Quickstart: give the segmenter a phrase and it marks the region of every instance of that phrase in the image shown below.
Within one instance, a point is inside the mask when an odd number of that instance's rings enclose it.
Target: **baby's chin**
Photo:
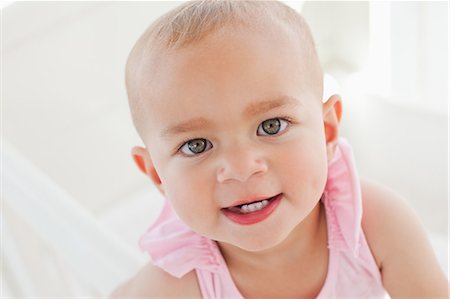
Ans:
[[[280,245],[283,241],[287,239],[289,233],[279,233],[269,232],[266,234],[259,234],[256,236],[252,236],[248,235],[242,238],[232,237],[230,239],[222,241],[218,241],[219,247],[223,248],[223,247],[227,248],[231,247],[248,252],[255,253],[262,253],[268,252]]]

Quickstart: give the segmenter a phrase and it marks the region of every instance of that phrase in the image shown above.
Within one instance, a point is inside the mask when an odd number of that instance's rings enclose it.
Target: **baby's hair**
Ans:
[[[125,79],[129,103],[133,121],[138,132],[142,139],[141,125],[143,116],[144,100],[140,95],[141,79],[142,73],[151,74],[155,72],[154,65],[156,57],[168,51],[180,49],[199,42],[208,35],[213,33],[224,27],[236,29],[242,29],[256,31],[267,30],[273,27],[266,24],[276,24],[280,27],[294,32],[302,46],[304,53],[308,58],[306,62],[308,70],[320,70],[309,75],[315,78],[322,89],[322,74],[313,39],[308,26],[301,15],[292,8],[279,1],[263,1],[215,0],[202,0],[200,1],[188,1],[166,13],[151,24],[138,40],[129,54],[126,66]],[[148,59],[153,59],[153,63],[147,63]],[[150,75],[145,79],[151,81]]]

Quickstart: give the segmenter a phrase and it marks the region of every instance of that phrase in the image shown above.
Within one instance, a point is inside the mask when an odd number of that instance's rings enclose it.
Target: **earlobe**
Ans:
[[[151,158],[149,154],[145,148],[137,146],[132,148],[131,153],[134,161],[142,173],[143,172],[146,176],[148,176],[163,195],[164,195],[164,192],[161,180],[154,166]]]
[[[340,96],[335,94],[331,96],[323,105],[323,114],[325,134],[326,139],[327,155],[329,161],[333,158],[335,149],[338,141],[339,135],[339,126],[342,114],[342,104]]]
[[[137,147],[133,147],[132,151],[131,151],[133,159],[136,165],[137,165],[141,172],[142,172],[145,174],[147,174],[147,170],[145,164],[145,155],[149,155],[148,154],[144,148],[136,146]]]

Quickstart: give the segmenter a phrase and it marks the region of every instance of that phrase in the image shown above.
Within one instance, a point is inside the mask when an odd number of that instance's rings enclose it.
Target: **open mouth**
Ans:
[[[278,194],[274,196],[266,199],[245,204],[234,206],[227,208],[226,209],[232,212],[244,214],[255,212],[260,210],[264,208],[270,204],[276,197],[280,195],[281,194]]]
[[[234,222],[239,224],[246,225],[254,224],[260,222],[264,220],[272,214],[275,210],[283,197],[283,192],[272,197],[249,203],[234,206],[222,209],[223,214],[227,217]]]

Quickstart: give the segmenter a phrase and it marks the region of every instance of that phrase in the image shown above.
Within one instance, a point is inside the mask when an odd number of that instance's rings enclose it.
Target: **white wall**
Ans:
[[[325,70],[335,76],[341,84],[344,111],[342,127],[342,134],[350,140],[354,148],[360,174],[364,177],[381,182],[396,191],[412,204],[429,230],[447,233],[448,227],[448,2],[391,2],[387,1],[361,2],[307,2],[303,3],[302,12],[308,22],[315,37],[319,55]]]
[[[3,127],[4,138],[53,178],[59,184],[90,210],[97,212],[114,201],[122,200],[147,182],[134,166],[130,153],[131,146],[140,143],[130,120],[124,84],[124,65],[131,47],[142,32],[156,17],[177,3],[137,2],[133,3],[115,2],[17,2],[3,10],[3,64]]]

